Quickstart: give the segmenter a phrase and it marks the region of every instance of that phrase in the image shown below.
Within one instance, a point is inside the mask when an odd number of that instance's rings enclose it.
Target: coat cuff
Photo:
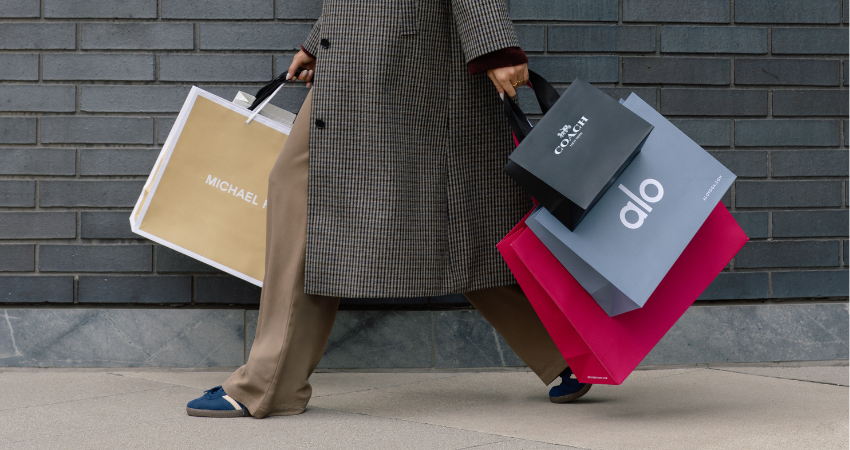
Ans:
[[[470,74],[474,74],[483,73],[493,69],[504,67],[514,66],[528,63],[528,59],[523,50],[519,47],[509,47],[491,52],[478,57],[469,62],[467,67]]]
[[[315,55],[318,53],[318,49],[320,38],[320,34],[322,18],[320,17],[317,21],[304,43],[302,44],[301,49],[303,50],[312,57],[316,59]]]

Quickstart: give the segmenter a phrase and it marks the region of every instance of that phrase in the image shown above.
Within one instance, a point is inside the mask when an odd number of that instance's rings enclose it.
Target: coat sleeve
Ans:
[[[506,0],[452,0],[452,11],[466,63],[486,54],[509,47],[519,47],[518,41],[514,27],[509,15]]]
[[[318,52],[318,48],[320,40],[320,28],[321,26],[322,18],[321,16],[314,25],[306,40],[302,45],[302,49],[306,52],[311,56],[315,58]]]

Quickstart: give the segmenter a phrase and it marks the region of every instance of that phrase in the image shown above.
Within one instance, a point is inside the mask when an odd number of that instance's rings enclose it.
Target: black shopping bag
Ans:
[[[586,215],[640,151],[642,145],[653,126],[598,89],[580,79],[576,79],[562,96],[540,75],[529,70],[530,81],[544,115],[537,126],[532,126],[517,104],[505,96],[505,113],[519,143],[504,171],[513,178],[572,232]]]

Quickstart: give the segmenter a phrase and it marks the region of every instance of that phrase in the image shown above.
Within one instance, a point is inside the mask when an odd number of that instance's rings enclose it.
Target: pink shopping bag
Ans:
[[[749,239],[722,204],[718,204],[649,299],[644,307],[613,317],[607,315],[525,224],[525,217],[497,246],[556,345],[580,381],[597,384],[621,384]]]

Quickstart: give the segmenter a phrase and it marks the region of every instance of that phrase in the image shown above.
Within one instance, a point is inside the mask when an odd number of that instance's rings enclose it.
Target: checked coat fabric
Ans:
[[[317,57],[311,118],[305,293],[341,297],[415,297],[451,294],[516,283],[495,246],[531,206],[530,198],[502,171],[513,146],[500,97],[486,74],[469,75],[466,64],[476,57],[519,44],[504,0],[324,0],[322,13],[303,47]]]

